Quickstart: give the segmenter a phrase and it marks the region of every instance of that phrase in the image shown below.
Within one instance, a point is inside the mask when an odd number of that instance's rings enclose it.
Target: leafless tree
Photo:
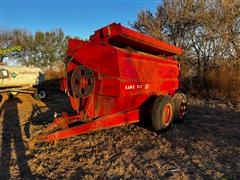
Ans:
[[[131,26],[143,33],[147,34],[156,38],[167,41],[184,49],[184,54],[181,58],[187,63],[198,70],[200,76],[203,76],[204,72],[209,68],[210,61],[218,59],[225,60],[235,60],[239,61],[240,53],[240,0],[164,0],[161,4],[157,6],[155,14],[147,10],[139,12],[137,19]]]

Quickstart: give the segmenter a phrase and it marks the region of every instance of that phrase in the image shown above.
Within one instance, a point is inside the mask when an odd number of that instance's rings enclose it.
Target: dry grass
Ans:
[[[210,98],[227,99],[234,101],[240,101],[240,64],[234,63],[221,62],[219,63],[218,61],[217,65],[215,65],[205,72],[204,71],[204,75],[202,78],[197,74],[192,77],[189,77],[188,74],[190,68],[186,67],[182,68],[182,73],[184,77],[186,85],[187,92],[193,95],[208,97]]]
[[[50,67],[45,70],[45,79],[48,80],[61,78],[64,74],[64,63],[59,63]]]
[[[225,63],[223,63],[217,68],[215,68],[210,70],[205,74],[205,78],[206,82],[205,83],[207,86],[209,94],[212,97],[220,97],[240,100],[240,66],[238,65],[229,64]]]

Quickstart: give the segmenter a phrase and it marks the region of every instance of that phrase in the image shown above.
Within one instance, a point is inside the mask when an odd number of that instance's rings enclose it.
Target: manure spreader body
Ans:
[[[180,77],[180,67],[178,61],[174,58],[182,54],[182,49],[175,46],[134,31],[119,24],[114,23],[98,30],[91,36],[89,41],[85,41],[76,39],[70,39],[68,43],[68,49],[65,61],[65,75],[62,79],[61,84],[61,89],[68,94],[71,104],[76,113],[70,115],[64,112],[60,115],[56,114],[54,121],[40,134],[32,139],[34,141],[50,141],[98,130],[141,121],[150,121],[154,130],[158,131],[170,127],[174,119],[181,121],[184,117],[186,109],[186,96],[181,92]]]

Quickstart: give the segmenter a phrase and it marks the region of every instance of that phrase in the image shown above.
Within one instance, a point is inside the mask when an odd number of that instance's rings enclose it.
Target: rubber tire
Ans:
[[[155,131],[158,131],[170,128],[172,123],[174,114],[173,113],[173,104],[172,97],[168,95],[164,96],[158,96],[155,101],[153,105],[152,114],[152,126]],[[169,104],[171,108],[170,113],[171,111],[171,116],[168,125],[165,124],[164,121],[163,115],[164,109],[167,104]]]
[[[37,88],[34,92],[33,96],[36,100],[41,101],[45,100],[47,98],[48,94],[46,89],[40,88],[38,90]],[[39,96],[39,95],[41,91],[44,91],[45,92],[45,96],[43,97]]]
[[[179,122],[183,122],[185,114],[186,114],[186,112],[183,116],[183,117],[179,117],[180,106],[182,102],[186,104],[187,106],[187,100],[186,96],[182,93],[177,93],[173,96],[174,110],[174,121]]]

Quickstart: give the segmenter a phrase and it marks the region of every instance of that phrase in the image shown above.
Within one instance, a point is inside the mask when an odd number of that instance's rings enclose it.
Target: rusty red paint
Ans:
[[[60,130],[54,133],[48,134],[50,133],[44,133],[35,138],[38,141],[51,141],[59,139],[61,139],[73,136],[80,134],[84,134],[85,133],[99,130],[105,128],[109,128],[126,124],[137,122],[140,120],[138,118],[139,114],[139,110],[137,109],[131,111],[113,114],[114,115],[104,116],[99,118],[95,120],[85,123],[82,124],[82,125]]]
[[[127,123],[137,122],[139,118],[137,109],[151,96],[168,94],[173,96],[179,87],[179,75],[180,77],[179,63],[175,60],[173,56],[182,54],[182,49],[139,33],[125,27],[119,24],[114,23],[98,30],[90,37],[90,41],[85,41],[74,39],[69,40],[67,56],[72,59],[66,66],[66,73],[69,77],[62,77],[61,89],[68,93],[73,109],[85,115],[77,115],[78,119],[87,118],[89,122],[85,124],[56,132],[48,135],[40,136],[42,140],[44,139],[51,140],[58,139],[87,132],[109,127],[118,126]],[[93,90],[89,96],[84,98],[76,97],[71,88],[69,81],[73,72],[80,65],[85,67],[94,73],[94,86]],[[80,77],[80,87],[85,87],[88,80]],[[67,118],[72,120],[72,117]]]

